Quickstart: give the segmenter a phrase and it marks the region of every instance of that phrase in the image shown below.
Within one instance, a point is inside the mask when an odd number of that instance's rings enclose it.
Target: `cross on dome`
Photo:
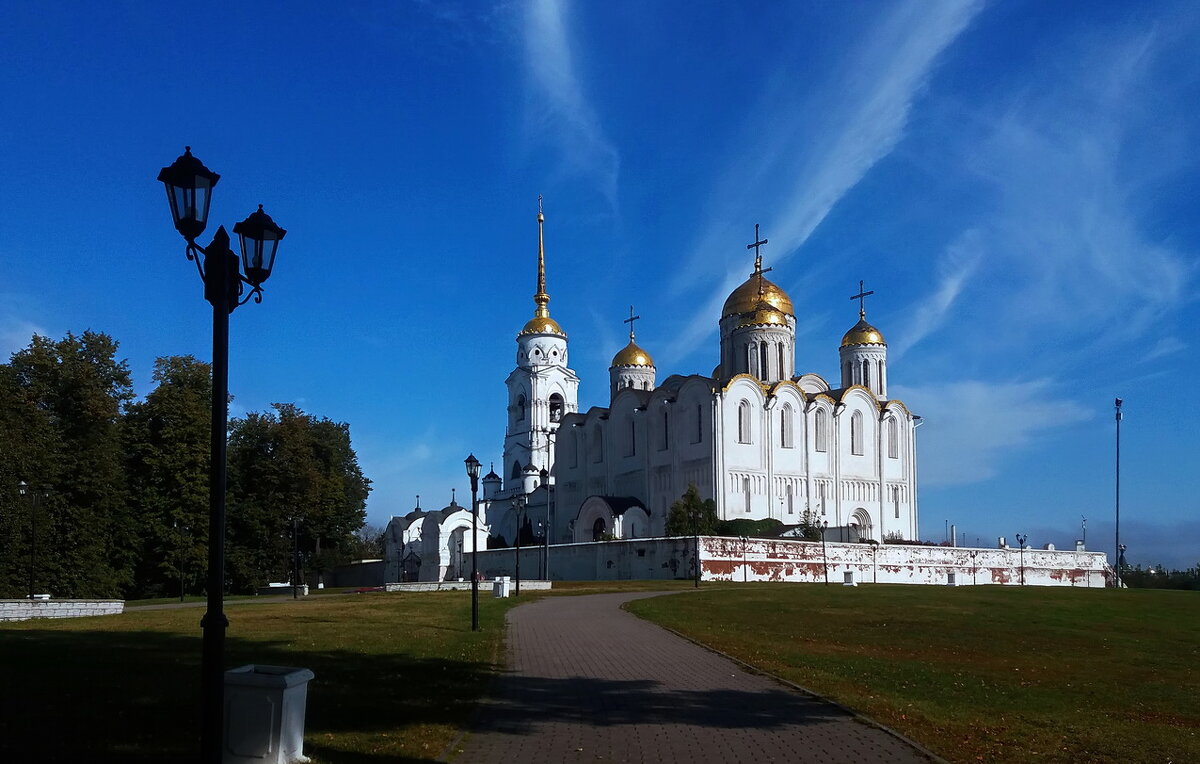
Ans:
[[[631,341],[635,339],[634,328],[634,322],[641,319],[640,315],[634,315],[634,309],[632,305],[630,307],[630,317],[622,322],[630,324],[630,332],[629,336]]]
[[[864,281],[860,280],[859,294],[851,296],[850,299],[854,300],[856,299],[860,301],[860,319],[865,319],[865,298],[875,293],[873,290],[869,291],[864,291]]]

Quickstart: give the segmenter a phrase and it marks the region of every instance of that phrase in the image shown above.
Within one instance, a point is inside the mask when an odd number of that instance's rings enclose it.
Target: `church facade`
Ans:
[[[860,289],[859,321],[845,333],[838,348],[840,379],[835,386],[817,374],[796,372],[795,309],[787,292],[766,278],[756,235],[754,270],[726,299],[720,317],[717,363],[711,375],[671,375],[660,382],[651,354],[636,343],[631,310],[629,343],[614,356],[609,372],[609,405],[578,409],[579,376],[568,366],[568,335],[549,314],[542,213],[539,209],[538,267],[534,317],[517,333],[517,364],[507,379],[508,411],[501,474],[492,471],[484,480],[483,507],[488,526],[511,542],[521,526],[529,536],[541,537],[548,529],[551,543],[662,536],[671,504],[694,483],[702,498],[714,500],[720,519],[777,519],[790,526],[808,520],[826,526],[829,540],[917,539],[916,429],[920,420],[901,401],[888,398],[887,344],[881,332],[866,321],[865,293]]]

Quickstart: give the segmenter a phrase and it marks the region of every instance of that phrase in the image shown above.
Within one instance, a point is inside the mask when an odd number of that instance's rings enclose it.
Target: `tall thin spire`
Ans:
[[[542,318],[549,318],[548,304],[550,297],[546,291],[545,276],[545,263],[543,230],[544,216],[542,209],[542,196],[538,195],[538,257],[537,290],[534,296],[534,300],[536,304],[535,317]]]

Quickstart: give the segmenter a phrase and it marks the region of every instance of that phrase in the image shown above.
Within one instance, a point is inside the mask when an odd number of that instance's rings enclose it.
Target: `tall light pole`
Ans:
[[[223,673],[225,632],[229,624],[223,610],[227,423],[228,413],[228,345],[229,313],[253,297],[256,303],[262,303],[262,285],[270,276],[280,240],[287,234],[261,208],[232,228],[240,240],[241,264],[229,247],[230,237],[222,225],[206,248],[194,243],[206,228],[212,192],[220,176],[207,168],[185,146],[185,153],[170,166],[162,168],[157,178],[165,187],[174,225],[187,242],[186,257],[195,262],[204,286],[204,296],[213,308],[212,402],[210,437],[210,495],[207,594],[207,610],[201,622],[203,633],[201,677],[202,695],[201,752],[205,764],[220,764],[223,753]],[[244,299],[245,285],[250,288]]]
[[[821,531],[822,553],[824,572],[824,583],[827,587],[829,583],[828,570],[828,562],[826,548],[826,533],[828,526],[828,521],[823,519],[821,526]]]
[[[292,528],[293,552],[292,556],[293,568],[292,574],[293,586],[293,596],[294,600],[298,598],[300,584],[299,577],[299,564],[298,531],[299,517],[292,516]]]
[[[29,487],[25,481],[19,481],[18,486],[18,492],[20,496],[30,495],[30,549],[28,571],[28,597],[32,602],[35,592],[36,568],[37,550],[36,519],[39,489]]]
[[[1115,566],[1115,589],[1121,587],[1120,555],[1120,430],[1122,418],[1122,399],[1115,397],[1116,448],[1115,453],[1115,543],[1114,548]]]
[[[1019,533],[1014,536],[1020,545],[1020,582],[1023,587],[1025,583],[1024,551],[1028,535]]]
[[[519,494],[513,498],[513,506],[516,523],[515,542],[515,589],[514,596],[520,597],[521,576],[520,578],[520,555],[521,545],[520,540],[522,527],[522,516],[526,506],[527,498],[525,494]]]
[[[472,500],[472,549],[471,556],[472,570],[471,581],[472,603],[472,631],[479,631],[478,610],[477,526],[478,502],[478,481],[481,464],[471,453],[465,461],[466,471],[470,481]]]

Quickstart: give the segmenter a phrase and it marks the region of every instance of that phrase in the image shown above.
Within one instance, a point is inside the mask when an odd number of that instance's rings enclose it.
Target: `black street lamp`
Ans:
[[[1015,537],[1019,544],[1020,548],[1020,582],[1023,587],[1025,584],[1025,577],[1024,554],[1025,547],[1028,536],[1025,534],[1021,534],[1017,533]]]
[[[542,580],[549,580],[549,544],[550,534],[551,512],[554,486],[550,484],[549,477],[549,471],[544,468],[541,471],[541,476],[542,484],[545,488],[546,501],[545,524],[543,530]]]
[[[177,556],[180,589],[179,594],[180,603],[184,602],[185,594],[185,590],[184,537],[185,528],[181,527],[177,519],[173,521],[173,526],[176,530]]]
[[[210,496],[207,589],[207,610],[201,622],[203,637],[201,677],[202,693],[201,749],[203,762],[217,764],[222,761],[223,737],[223,684],[224,642],[228,621],[223,611],[227,424],[228,412],[228,345],[229,313],[253,297],[258,304],[262,299],[262,285],[270,275],[279,243],[286,233],[260,208],[234,227],[234,233],[239,236],[242,264],[230,249],[230,237],[221,225],[208,246],[203,248],[194,241],[206,228],[212,192],[220,176],[207,168],[185,148],[185,153],[170,166],[162,168],[157,179],[164,184],[174,225],[187,242],[186,257],[195,262],[204,286],[204,297],[213,307],[212,404],[210,438]],[[251,289],[242,299],[245,285]]]
[[[478,502],[478,481],[481,464],[471,453],[465,461],[466,471],[470,481],[472,500],[472,543],[471,560],[472,564],[471,585],[472,599],[471,603],[472,611],[472,631],[479,631],[478,610],[477,526]]]
[[[823,519],[821,526],[821,532],[822,552],[824,572],[824,583],[826,587],[829,583],[828,570],[828,562],[826,548],[826,533],[828,526],[828,521]]]
[[[30,547],[28,579],[28,599],[34,600],[37,562],[37,526],[36,522],[38,501],[39,496],[46,493],[46,489],[42,488],[31,487],[24,481],[19,481],[18,486],[18,492],[20,496],[30,495],[30,501]]]
[[[522,521],[527,502],[527,496],[524,494],[519,494],[513,498],[513,506],[516,523],[515,560],[515,587],[514,596],[519,597],[520,593],[521,580],[520,573],[520,561]]]
[[[300,585],[300,559],[298,543],[298,532],[299,518],[295,516],[291,518],[293,547],[292,554],[292,562],[293,600],[298,599]]]
[[[973,550],[969,553],[972,560],[972,571],[973,579],[972,581],[973,585],[977,585],[977,560],[978,550]]]

